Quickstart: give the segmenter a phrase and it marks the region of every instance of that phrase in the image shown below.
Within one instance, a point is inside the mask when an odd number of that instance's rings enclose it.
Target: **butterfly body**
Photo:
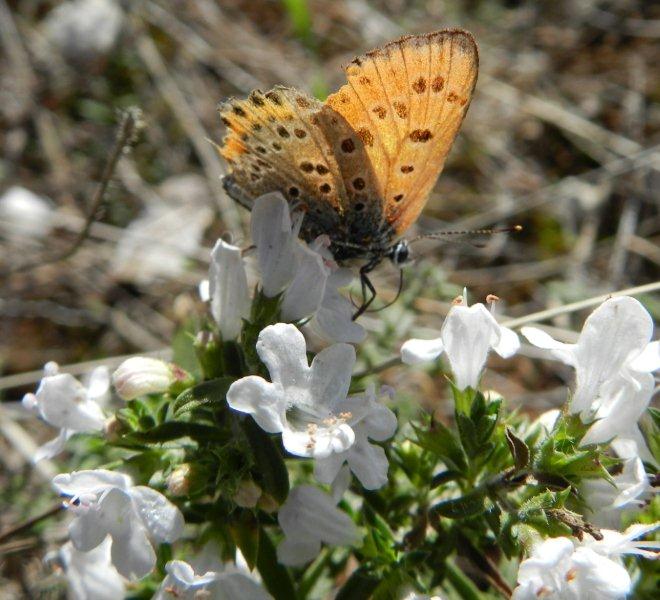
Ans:
[[[477,76],[478,52],[471,34],[461,30],[445,30],[422,35],[403,37],[355,59],[345,70],[348,82],[322,103],[293,88],[277,87],[265,93],[256,90],[245,100],[229,100],[220,106],[220,114],[228,132],[220,151],[230,167],[223,185],[230,196],[249,209],[254,199],[268,192],[280,191],[292,206],[305,212],[300,234],[307,242],[326,234],[331,242],[330,250],[337,261],[360,260],[362,278],[387,256],[395,262],[407,255],[407,245],[399,240],[419,215],[440,172],[469,105]],[[367,279],[366,287],[374,291]]]

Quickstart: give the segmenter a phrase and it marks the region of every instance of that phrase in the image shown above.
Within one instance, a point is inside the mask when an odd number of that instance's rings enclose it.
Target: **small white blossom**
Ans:
[[[46,34],[60,49],[70,59],[78,61],[105,54],[111,50],[114,45],[122,26],[123,16],[120,3],[115,0],[75,0],[62,3],[48,14],[45,25]]]
[[[257,255],[263,292],[268,297],[272,297],[282,292],[292,280],[296,271],[297,261],[295,255],[298,235],[303,216],[299,214],[294,225],[291,221],[290,211],[286,201],[280,193],[274,192],[259,197],[255,202],[251,212],[251,232],[252,240],[257,249]]]
[[[213,212],[209,206],[191,202],[182,202],[174,207],[164,202],[148,204],[144,212],[129,224],[117,245],[112,267],[114,276],[140,284],[149,284],[161,278],[176,278],[186,269],[188,257],[196,253],[205,230],[213,218]]]
[[[69,600],[123,600],[125,596],[126,581],[118,572],[111,563],[111,543],[110,538],[106,538],[99,546],[86,552],[78,551],[70,541],[60,548],[58,555],[66,576],[68,585],[67,596]]]
[[[603,540],[596,540],[587,535],[582,543],[565,537],[546,539],[534,548],[530,557],[521,562],[518,574],[518,585],[512,596],[512,600],[537,600],[541,598],[576,600],[623,600],[632,589],[632,581],[621,560],[623,554],[636,554],[653,559],[657,556],[652,550],[660,547],[657,542],[633,540],[657,528],[659,524],[647,525],[633,525],[623,533],[602,529]]]
[[[120,473],[99,469],[60,474],[53,478],[53,486],[62,495],[68,497],[66,507],[75,516],[69,527],[69,535],[76,549],[85,552],[94,549],[109,536],[111,540],[111,553],[112,563],[120,574],[128,578],[143,577],[153,569],[156,559],[151,540],[157,543],[171,543],[181,536],[184,524],[180,510],[157,491],[145,486],[134,486],[130,477]]]
[[[54,212],[52,204],[47,200],[22,187],[15,186],[8,189],[0,198],[0,231],[9,236],[24,237],[39,239],[48,235],[52,229]]]
[[[623,566],[585,547],[578,555],[571,539],[563,537],[546,539],[533,549],[532,555],[520,564],[518,575],[518,585],[512,595],[512,600],[536,600],[543,598],[562,600],[598,599],[613,600],[623,599],[632,587],[630,577]]]
[[[52,361],[44,366],[44,375],[35,394],[30,393],[25,395],[22,402],[24,407],[37,414],[50,425],[60,428],[59,436],[37,449],[34,458],[35,463],[44,458],[51,458],[62,451],[67,440],[75,433],[98,431],[103,429],[105,420],[101,405],[107,396],[109,388],[109,373],[106,367],[98,367],[91,373],[87,388],[70,374],[59,373],[59,366]]]
[[[335,480],[343,464],[347,463],[350,469],[366,489],[378,489],[387,483],[387,474],[389,465],[385,452],[380,446],[370,443],[369,439],[382,442],[394,435],[397,427],[397,420],[395,414],[377,399],[374,387],[370,386],[363,395],[350,396],[341,406],[353,416],[348,420],[355,433],[355,443],[344,452],[332,454],[315,462],[315,476],[320,482],[330,484]]]
[[[219,571],[207,571],[197,576],[193,566],[184,561],[176,560],[167,563],[165,567],[167,574],[153,600],[226,600],[265,600],[272,598],[257,583],[234,567],[225,568],[218,562]]]
[[[640,387],[640,375],[654,371],[660,367],[660,342],[650,342],[653,331],[653,322],[647,310],[634,298],[624,296],[605,300],[586,320],[577,343],[569,344],[558,342],[542,330],[532,327],[523,327],[520,332],[535,346],[548,350],[552,357],[574,367],[576,371],[576,383],[570,406],[571,414],[582,413],[584,420],[591,420],[597,408],[611,400],[611,395],[622,389],[616,380],[624,378],[634,387]]]
[[[128,401],[143,395],[166,392],[175,382],[184,380],[189,376],[185,371],[172,363],[167,363],[157,358],[135,356],[128,359],[121,363],[112,376],[112,381],[116,391],[121,398]]]
[[[278,520],[285,536],[277,548],[277,556],[280,563],[291,566],[301,566],[317,557],[323,543],[334,546],[353,545],[358,542],[359,532],[352,520],[343,512],[336,507],[334,499],[318,488],[308,485],[301,485],[292,489],[286,501],[279,510]]]
[[[354,277],[350,269],[337,267],[332,264],[330,274],[327,279],[323,298],[319,307],[310,323],[311,328],[328,342],[341,342],[357,344],[363,341],[366,336],[366,331],[360,324],[352,320],[354,307],[346,297],[339,293],[339,289],[348,286]]]
[[[251,230],[253,242],[257,249],[257,258],[261,275],[263,293],[269,298],[283,292],[281,311],[282,319],[290,322],[312,317],[312,326],[324,339],[334,342],[357,343],[364,338],[365,332],[362,326],[352,321],[351,303],[338,292],[338,288],[348,285],[353,277],[348,269],[339,269],[324,248],[330,243],[326,236],[321,236],[308,245],[298,238],[304,214],[296,213],[292,222],[289,205],[280,193],[270,193],[257,199],[252,210]]]
[[[606,529],[600,530],[603,537],[600,541],[587,536],[580,545],[617,562],[621,563],[621,556],[626,555],[636,555],[651,559],[657,559],[660,548],[660,541],[637,539],[660,528],[660,522],[648,524],[632,524],[623,532]]]
[[[209,272],[208,289],[211,305],[211,312],[220,330],[223,339],[228,340],[235,339],[240,333],[243,319],[249,317],[250,305],[250,299],[246,272],[240,248],[227,243],[219,239],[212,252]]]
[[[494,349],[502,358],[507,358],[516,353],[519,348],[519,337],[511,330],[498,324],[492,314],[480,303],[468,307],[465,290],[460,304],[452,306],[443,324],[439,338],[429,340],[411,339],[404,343],[401,350],[403,362],[407,364],[417,364],[435,359],[444,352],[448,359],[458,388],[462,390],[468,387],[476,388],[490,349]]]
[[[589,521],[600,527],[618,528],[621,524],[622,514],[631,512],[643,504],[643,499],[652,489],[641,459],[636,457],[625,461],[621,473],[613,477],[614,485],[603,479],[587,479],[582,482],[580,489],[590,510]]]
[[[355,433],[349,424],[352,414],[343,411],[350,383],[352,369],[355,363],[355,349],[347,344],[336,344],[325,349],[316,355],[310,367],[307,360],[305,339],[298,329],[290,324],[279,323],[267,327],[260,333],[256,346],[257,352],[270,373],[272,383],[258,376],[247,376],[233,383],[227,392],[227,403],[235,410],[251,414],[260,427],[270,433],[282,433],[283,446],[291,453],[299,456],[321,458],[347,450],[355,440]]]

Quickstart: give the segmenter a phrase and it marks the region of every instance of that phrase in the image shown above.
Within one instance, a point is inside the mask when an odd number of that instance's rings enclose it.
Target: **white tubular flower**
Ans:
[[[622,514],[632,512],[643,504],[643,499],[652,488],[640,457],[625,460],[622,472],[614,477],[615,486],[603,479],[588,479],[583,481],[580,488],[587,504],[592,511],[589,516],[589,521],[599,527],[617,528],[621,527]]]
[[[123,399],[128,401],[147,394],[167,392],[175,382],[187,380],[188,375],[183,369],[171,363],[167,363],[159,359],[147,357],[136,356],[128,359],[121,363],[112,376],[112,381],[118,395]]]
[[[44,458],[51,458],[62,451],[67,440],[75,433],[98,431],[102,430],[104,425],[104,415],[100,405],[106,398],[109,387],[109,374],[106,367],[98,367],[90,375],[87,388],[70,374],[59,373],[59,366],[51,361],[44,366],[44,375],[35,394],[26,394],[23,399],[23,406],[38,415],[49,424],[60,429],[59,436],[37,449],[33,460],[36,462]]]
[[[563,537],[547,539],[534,548],[531,556],[521,562],[518,574],[518,585],[513,592],[512,600],[536,600],[543,598],[574,600],[587,599],[622,600],[630,590],[632,585],[629,575],[623,566],[588,548],[581,548],[578,554],[571,539]]]
[[[323,543],[330,545],[355,545],[359,539],[358,529],[349,517],[335,506],[334,500],[322,490],[310,485],[300,485],[291,490],[286,501],[279,510],[278,520],[285,536],[277,548],[278,563],[290,566],[301,566],[317,557]]]
[[[130,477],[120,473],[104,470],[88,470],[57,475],[53,480],[53,486],[62,495],[68,497],[67,507],[74,517],[69,527],[70,539],[77,550],[87,552],[97,547],[109,536],[111,540],[111,555],[112,563],[120,574],[128,578],[142,578],[154,568],[156,556],[150,539],[157,543],[171,543],[180,537],[185,522],[179,509],[158,492],[146,486],[134,486]]]
[[[311,326],[321,337],[330,342],[342,342],[356,344],[362,342],[366,336],[366,331],[361,325],[352,320],[353,307],[348,299],[339,293],[339,289],[348,286],[353,278],[353,274],[350,269],[342,268],[335,268],[328,277],[325,287],[325,291],[322,301],[311,322]]]
[[[286,321],[297,321],[315,313],[320,307],[325,294],[328,270],[324,264],[322,256],[306,245],[296,242],[294,255],[296,262],[296,270],[293,279],[285,291],[282,302],[281,313],[282,319]]]
[[[165,567],[167,574],[153,600],[198,600],[202,598],[206,600],[266,600],[272,597],[268,594],[253,580],[236,569],[225,571],[208,571],[200,575],[196,574],[192,566],[184,561],[176,560],[167,563]]]
[[[591,419],[595,401],[608,402],[603,396],[603,385],[620,377],[627,379],[635,388],[640,384],[636,374],[649,373],[660,367],[660,342],[649,343],[654,329],[651,317],[644,307],[634,298],[624,296],[606,300],[586,319],[577,344],[567,344],[556,341],[551,336],[537,328],[525,327],[521,329],[522,334],[535,346],[548,350],[552,357],[576,368],[576,384],[570,407],[571,413],[582,413],[583,418]]]
[[[591,426],[581,441],[582,446],[599,443],[604,443],[615,439],[620,440],[633,440],[639,443],[639,452],[645,445],[637,424],[650,402],[654,392],[654,377],[649,373],[634,373],[631,380],[623,377],[619,377],[605,382],[600,389],[600,397],[599,405],[594,414],[595,421]]]
[[[377,489],[386,484],[389,465],[384,449],[372,443],[368,440],[383,441],[394,435],[397,427],[397,420],[395,414],[377,399],[374,386],[370,386],[363,395],[350,396],[342,406],[343,410],[353,415],[349,422],[355,433],[355,443],[347,450],[315,461],[315,476],[320,483],[332,484],[338,475],[343,464],[347,463],[350,469],[356,476],[364,487],[371,490]]]
[[[461,303],[452,307],[442,326],[440,337],[432,340],[411,339],[404,343],[401,350],[403,362],[407,364],[417,364],[435,359],[444,352],[448,358],[455,380],[455,384],[461,391],[468,387],[476,388],[489,351],[492,347],[502,358],[507,358],[516,353],[520,345],[518,337],[512,330],[498,324],[492,314],[480,303],[467,307],[466,291],[464,292]]]
[[[302,220],[298,220],[295,226],[292,226],[289,207],[283,196],[278,191],[260,196],[255,202],[251,212],[251,230],[252,240],[257,249],[258,264],[260,269],[263,292],[268,297],[272,297],[282,292],[293,278],[296,270],[295,248],[298,243],[297,237]]]
[[[87,552],[82,552],[76,549],[71,542],[67,542],[59,550],[58,555],[66,576],[68,585],[67,596],[69,600],[123,600],[125,596],[126,580],[118,572],[111,563],[111,543],[110,538],[106,538],[99,546]]]
[[[211,304],[211,312],[220,330],[223,339],[228,340],[235,339],[241,331],[243,318],[249,317],[250,305],[250,299],[246,272],[240,248],[227,243],[222,240],[218,240],[212,252],[208,286]]]
[[[10,237],[28,237],[34,239],[40,239],[48,235],[52,229],[54,212],[52,204],[47,200],[22,187],[15,186],[9,188],[0,198],[0,229]]]
[[[307,360],[305,338],[294,325],[279,323],[267,327],[260,332],[256,348],[259,356],[268,369],[272,383],[257,376],[247,376],[233,383],[227,392],[227,403],[235,410],[250,414],[261,428],[270,433],[281,433],[284,446],[289,452],[297,456],[321,458],[347,450],[355,440],[355,433],[348,423],[353,416],[342,409],[349,389],[352,369],[355,363],[355,349],[347,344],[336,344],[325,349],[315,356],[310,367]]]
[[[651,559],[657,559],[660,548],[660,541],[647,540],[637,540],[660,527],[660,522],[649,524],[632,524],[623,532],[605,529],[600,530],[604,538],[599,541],[587,536],[580,545],[621,564],[621,556],[626,555],[636,555]]]
[[[55,45],[69,58],[73,60],[89,59],[109,52],[113,46],[121,29],[123,19],[123,15],[120,4],[112,0],[75,0],[58,5],[48,14],[45,24],[46,34]]]

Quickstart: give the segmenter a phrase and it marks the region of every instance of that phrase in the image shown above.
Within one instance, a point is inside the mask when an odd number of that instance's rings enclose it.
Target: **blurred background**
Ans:
[[[404,292],[394,305],[362,320],[371,335],[362,347],[362,368],[376,367],[404,398],[415,398],[441,413],[446,384],[440,373],[385,367],[404,339],[437,331],[453,299],[466,285],[472,303],[496,293],[499,316],[514,318],[660,279],[660,60],[660,4],[642,0],[558,0],[551,2],[488,0],[205,0],[75,1],[0,0],[0,399],[0,472],[1,487],[24,486],[57,468],[47,464],[34,476],[27,459],[32,448],[53,433],[24,416],[17,401],[39,381],[43,364],[53,359],[75,374],[86,374],[94,364],[117,365],[126,354],[165,351],[174,335],[175,349],[185,346],[205,313],[196,286],[206,275],[210,248],[218,237],[230,232],[239,245],[245,238],[247,213],[224,195],[219,179],[225,168],[209,140],[220,141],[224,133],[215,105],[222,99],[281,84],[298,87],[322,99],[344,82],[342,67],[356,55],[404,34],[458,26],[471,30],[480,45],[481,69],[474,99],[443,174],[417,227],[421,231],[524,225],[523,233],[420,244],[416,266],[406,269]],[[533,358],[534,350],[527,348],[507,363],[494,360],[488,383],[528,411],[537,412],[563,402],[571,372]],[[101,206],[95,206],[95,194],[113,150],[122,111],[135,106],[142,110],[143,127],[119,160]],[[572,343],[588,311],[561,312],[546,324],[554,336]],[[395,298],[399,273],[385,264],[374,277],[382,302]],[[5,575],[30,595],[24,571],[10,564]],[[659,295],[641,294],[639,298],[656,318],[660,309]],[[20,519],[21,507],[0,502],[7,523]]]

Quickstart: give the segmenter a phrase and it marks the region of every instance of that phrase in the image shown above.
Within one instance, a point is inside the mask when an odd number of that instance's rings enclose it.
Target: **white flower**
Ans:
[[[47,236],[51,231],[53,224],[53,207],[49,201],[22,187],[15,186],[8,189],[0,198],[0,229],[9,236],[26,237],[38,239]]]
[[[117,571],[111,563],[111,543],[110,538],[106,538],[99,546],[86,552],[82,552],[76,549],[70,541],[61,547],[58,553],[61,562],[68,582],[67,597],[71,600],[123,600],[125,596],[126,581]]]
[[[404,343],[401,350],[403,362],[407,364],[417,364],[435,359],[442,353],[446,354],[458,388],[462,390],[468,387],[476,388],[489,351],[492,347],[503,359],[512,356],[519,349],[519,339],[513,331],[498,324],[492,314],[480,303],[467,307],[466,291],[465,290],[460,304],[452,307],[442,326],[440,337],[432,340],[411,339]]]
[[[602,529],[603,540],[596,540],[588,536],[580,544],[566,537],[548,538],[534,548],[531,556],[521,562],[518,574],[518,585],[512,596],[512,600],[536,600],[543,598],[562,600],[623,600],[632,589],[632,581],[621,560],[622,554],[636,554],[649,558],[655,558],[655,553],[651,551],[660,547],[659,543],[633,540],[659,527],[657,523],[652,525],[633,525],[623,533]]]
[[[289,322],[311,317],[314,328],[326,341],[356,343],[364,338],[365,332],[362,326],[352,321],[352,310],[350,302],[338,293],[338,289],[349,284],[353,276],[348,269],[339,269],[327,251],[329,240],[326,236],[320,236],[312,243],[308,245],[298,238],[304,214],[296,213],[292,222],[289,205],[281,193],[270,193],[260,197],[255,201],[251,214],[251,229],[253,242],[257,249],[257,258],[261,275],[263,294],[270,298],[283,292],[281,310],[282,319]]]
[[[660,526],[660,522],[649,524],[632,524],[623,532],[605,529],[600,530],[604,539],[598,540],[588,537],[582,542],[582,546],[590,549],[597,553],[617,561],[621,564],[621,556],[628,554],[637,555],[651,559],[656,559],[660,550],[660,541],[646,540],[637,540],[641,537],[656,530]]]
[[[187,379],[188,375],[184,370],[173,364],[155,358],[136,356],[128,359],[121,363],[112,376],[112,382],[119,396],[123,399],[128,401],[144,395],[168,391],[175,382]]]
[[[622,377],[636,387],[640,386],[639,375],[652,372],[660,367],[660,342],[649,343],[654,329],[651,317],[644,307],[634,298],[624,296],[605,300],[586,320],[577,343],[567,344],[556,341],[551,336],[537,328],[525,327],[521,329],[522,334],[534,345],[548,350],[554,358],[572,366],[576,369],[576,384],[570,407],[571,413],[581,413],[585,420],[591,419],[598,406],[608,401],[607,395],[620,390],[619,384],[612,386],[612,381]]]
[[[255,202],[251,212],[251,230],[252,240],[257,249],[257,255],[263,292],[268,297],[272,297],[282,292],[292,280],[296,271],[297,261],[295,255],[295,249],[298,242],[298,235],[303,215],[298,216],[295,225],[292,225],[288,204],[280,193],[274,192],[259,197]]]
[[[290,324],[279,323],[267,327],[260,332],[256,348],[259,356],[268,369],[272,383],[257,376],[247,376],[233,383],[227,392],[227,403],[235,410],[251,414],[260,427],[270,433],[282,433],[283,446],[291,453],[299,456],[321,458],[336,452],[345,452],[355,441],[355,433],[347,421],[353,416],[344,412],[342,407],[349,389],[352,369],[355,363],[355,349],[347,344],[336,344],[325,349],[316,355],[310,367],[307,360],[305,339],[298,329]]]
[[[148,204],[144,212],[127,227],[117,245],[113,263],[113,273],[120,278],[142,284],[148,284],[160,278],[176,278],[186,269],[188,257],[196,253],[205,229],[213,219],[213,213],[210,207],[191,202],[182,202],[175,206],[171,206],[164,202]]]
[[[604,443],[614,439],[641,442],[640,446],[644,447],[645,443],[640,435],[637,423],[648,407],[654,392],[654,377],[649,373],[631,373],[632,380],[622,377],[608,380],[600,388],[600,399],[599,404],[593,416],[596,420],[591,426],[581,441],[581,445]]]
[[[87,388],[71,375],[59,372],[59,365],[50,361],[44,368],[44,375],[35,394],[30,393],[25,395],[22,402],[24,407],[37,414],[50,425],[60,428],[59,436],[37,449],[34,459],[35,463],[44,458],[51,458],[63,450],[66,441],[77,432],[101,431],[105,420],[101,405],[107,395],[109,387],[109,374],[106,367],[97,367],[90,376]]]
[[[218,240],[212,252],[208,283],[212,314],[219,327],[223,339],[228,340],[235,339],[241,331],[243,319],[249,316],[250,308],[249,292],[246,272],[240,248],[227,243],[222,240]]]
[[[600,527],[618,528],[621,524],[621,518],[624,511],[629,512],[642,505],[642,499],[652,489],[640,457],[625,460],[621,473],[613,477],[615,485],[603,479],[588,479],[583,481],[580,488],[587,504],[592,512],[589,516],[589,521]]]
[[[45,24],[46,34],[62,51],[69,58],[78,60],[106,53],[111,50],[121,29],[123,19],[123,15],[120,4],[114,0],[76,0],[60,4],[49,13]]]
[[[630,590],[632,585],[629,575],[623,566],[587,548],[583,548],[577,553],[574,544],[569,538],[561,537],[548,539],[534,548],[532,555],[520,564],[518,575],[518,585],[512,595],[512,600],[537,600],[541,598],[564,600],[608,600],[623,599]]]
[[[329,342],[343,342],[357,344],[363,341],[366,335],[365,329],[352,319],[354,308],[348,299],[339,293],[339,289],[348,286],[353,278],[351,270],[346,268],[330,267],[331,271],[326,282],[324,295],[320,305],[310,323],[311,328]]]
[[[367,490],[378,489],[387,483],[388,460],[382,447],[369,443],[369,439],[382,442],[394,435],[397,425],[396,415],[376,398],[374,386],[370,386],[363,395],[350,396],[342,406],[343,410],[352,414],[349,422],[355,433],[355,443],[344,452],[332,454],[315,462],[315,476],[320,482],[330,484],[335,480],[342,466],[345,462]]]
[[[203,598],[207,600],[266,600],[271,597],[254,581],[248,576],[238,571],[235,567],[227,570],[217,571],[207,571],[198,576],[192,566],[184,561],[175,560],[167,563],[165,567],[167,574],[153,600],[199,600]],[[218,567],[222,569],[222,565],[218,563]]]
[[[333,545],[355,545],[359,538],[358,529],[350,518],[336,507],[333,499],[320,489],[309,485],[300,485],[291,490],[287,499],[280,509],[278,519],[285,536],[277,548],[277,556],[280,563],[291,566],[300,566],[316,558],[320,551],[322,543]]]
[[[69,497],[66,506],[75,517],[69,527],[69,535],[76,549],[85,552],[96,548],[108,535],[111,539],[111,559],[118,572],[127,578],[142,577],[150,572],[155,565],[156,557],[151,541],[171,543],[180,537],[184,524],[183,517],[178,508],[157,491],[145,486],[134,486],[130,477],[120,473],[100,469],[74,472],[57,475],[53,480],[53,486],[60,494]]]

